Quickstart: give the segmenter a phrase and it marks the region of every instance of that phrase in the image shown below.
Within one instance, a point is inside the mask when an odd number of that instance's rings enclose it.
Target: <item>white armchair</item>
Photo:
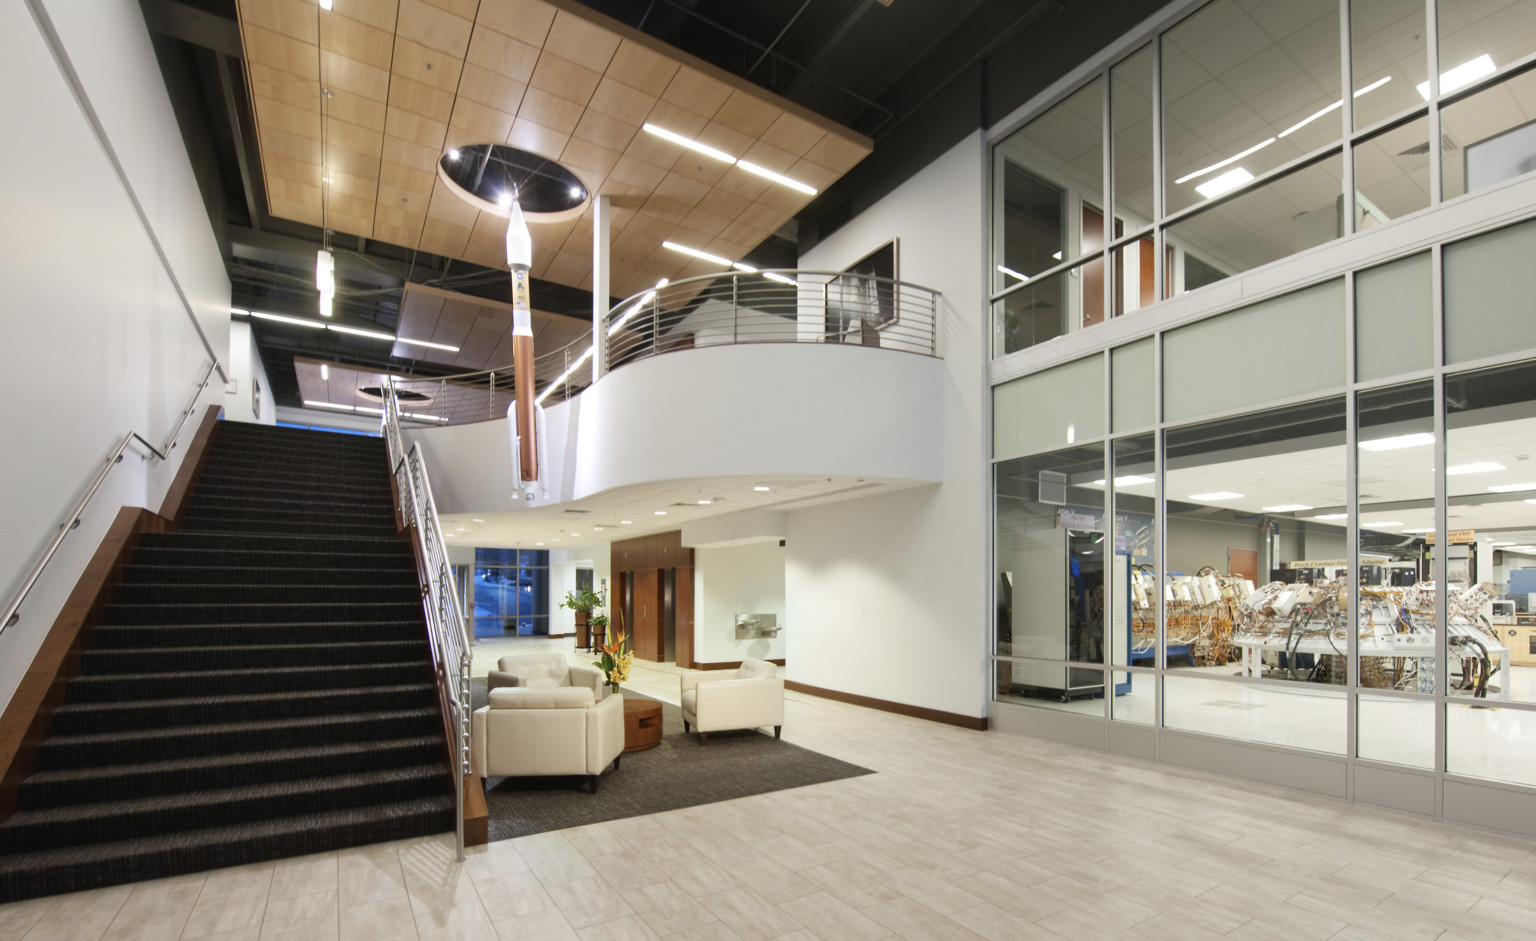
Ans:
[[[591,688],[570,686],[545,688],[501,688],[488,693],[488,705],[477,709],[471,716],[471,757],[477,776],[585,775],[591,792],[597,792],[599,776],[611,762],[617,770],[624,746],[624,710],[622,696],[611,696],[597,702]]]
[[[694,726],[699,731],[702,744],[707,744],[709,731],[768,727],[773,725],[776,738],[780,737],[784,718],[783,680],[777,677],[777,665],[766,661],[748,658],[735,672],[718,671],[681,675],[681,706],[685,732]]]
[[[603,673],[594,667],[570,665],[563,654],[546,655],[527,655],[503,657],[498,662],[498,669],[488,671],[487,680],[488,692],[503,687],[535,689],[548,689],[564,687],[582,687],[591,689],[594,701],[602,699]]]

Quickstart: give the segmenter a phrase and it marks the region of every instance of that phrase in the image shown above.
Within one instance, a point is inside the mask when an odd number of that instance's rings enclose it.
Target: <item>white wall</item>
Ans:
[[[270,384],[250,324],[231,320],[229,327],[229,353],[228,370],[231,381],[226,388],[225,404],[225,418],[232,420],[269,424],[273,424],[277,419],[277,408]],[[259,383],[260,392],[259,413],[253,410],[253,383]]]
[[[748,657],[763,659],[781,659],[785,657],[785,629],[776,637],[736,639],[735,623],[736,614],[775,614],[780,628],[788,628],[785,598],[785,550],[775,540],[737,547],[695,549],[695,639],[693,659],[701,663],[738,661]]]
[[[986,716],[988,462],[986,458],[986,312],[983,283],[986,236],[984,205],[986,150],[978,131],[801,257],[801,268],[836,271],[845,268],[894,237],[901,239],[898,278],[942,291],[938,314],[943,376],[935,403],[942,411],[941,434],[925,443],[942,465],[942,484],[788,513],[785,581],[787,602],[786,673],[790,681],[970,716]]]
[[[159,447],[165,444],[211,361],[228,359],[229,284],[137,2],[121,0],[82,3],[48,0],[42,7],[60,38],[62,57],[77,73],[85,103],[77,99],[37,20],[23,2],[0,5],[0,83],[8,90],[0,104],[0,198],[8,224],[0,227],[0,281],[6,292],[0,347],[12,353],[0,382],[0,398],[15,405],[5,420],[9,451],[23,457],[7,466],[6,488],[12,495],[0,520],[0,598],[9,599],[111,452],[127,433],[135,430]],[[72,587],[120,506],[159,507],[205,404],[223,403],[223,378],[217,372],[196,403],[193,419],[169,461],[144,460],[136,447],[114,468],[21,610],[21,621],[0,635],[0,701],[8,700]],[[87,116],[87,106],[100,122],[100,135]]]

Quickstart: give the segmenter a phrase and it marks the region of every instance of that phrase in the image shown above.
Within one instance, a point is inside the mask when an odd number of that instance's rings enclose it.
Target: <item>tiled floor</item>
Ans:
[[[1233,780],[1208,777],[1006,734],[970,732],[790,693],[784,738],[880,772],[827,784],[472,848],[465,865],[454,863],[450,838],[414,840],[0,907],[0,941],[95,941],[99,939],[493,939],[527,941],[546,938],[813,939],[910,938],[1316,941],[1506,941],[1536,933],[1536,843]],[[676,700],[676,668],[638,664],[631,688]],[[560,647],[559,642],[510,640],[478,645],[476,673],[506,652]],[[622,787],[621,770],[604,787]]]

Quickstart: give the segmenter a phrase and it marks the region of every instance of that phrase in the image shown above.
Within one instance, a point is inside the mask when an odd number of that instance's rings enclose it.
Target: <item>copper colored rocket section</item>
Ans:
[[[520,475],[522,480],[531,482],[537,479],[537,455],[534,378],[534,340],[531,332],[523,333],[514,326],[513,337],[514,381],[516,404],[516,423],[519,440]],[[514,319],[528,318],[530,309],[527,270],[519,268],[512,271]]]

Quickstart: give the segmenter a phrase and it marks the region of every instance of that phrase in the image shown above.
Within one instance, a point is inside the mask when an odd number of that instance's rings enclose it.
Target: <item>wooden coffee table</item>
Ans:
[[[624,719],[625,731],[623,752],[628,753],[648,749],[658,745],[662,734],[661,703],[657,701],[625,698],[624,703]]]

